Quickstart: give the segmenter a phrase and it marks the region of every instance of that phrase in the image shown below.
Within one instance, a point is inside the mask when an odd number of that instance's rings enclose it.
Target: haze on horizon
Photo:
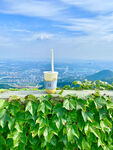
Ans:
[[[0,59],[21,59],[26,60],[30,59],[41,60],[45,60],[49,58],[50,50],[52,47],[55,51],[55,58],[60,60],[63,59],[67,60],[84,59],[113,60],[113,1],[111,0],[59,0],[24,0],[0,0]]]

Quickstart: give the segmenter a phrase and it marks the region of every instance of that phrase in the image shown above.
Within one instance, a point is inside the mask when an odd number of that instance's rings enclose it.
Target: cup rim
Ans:
[[[42,73],[47,74],[45,73],[54,74],[58,74],[58,72],[53,71],[55,72],[49,71],[45,71]]]

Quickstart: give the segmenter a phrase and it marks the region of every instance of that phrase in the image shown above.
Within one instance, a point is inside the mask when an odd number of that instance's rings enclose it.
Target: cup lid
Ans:
[[[58,74],[58,72],[46,71],[42,72],[45,74]]]

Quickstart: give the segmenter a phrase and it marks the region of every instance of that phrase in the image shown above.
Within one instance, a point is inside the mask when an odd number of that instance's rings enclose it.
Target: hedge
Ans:
[[[15,96],[11,97],[8,101],[6,100],[0,100],[0,150],[113,150],[113,103],[110,97],[105,95],[100,96],[98,91],[96,93],[89,96],[83,99],[75,96],[69,95],[65,97],[61,96],[55,101],[51,95],[43,96],[39,97],[38,99],[32,95],[29,95],[22,99]]]
[[[113,83],[111,84],[110,84],[107,82],[106,82],[99,80],[93,81],[85,80],[83,81],[74,81],[71,86],[69,85],[65,85],[63,88],[63,89],[68,90],[85,90],[83,89],[87,90],[92,89],[107,90],[113,90]]]

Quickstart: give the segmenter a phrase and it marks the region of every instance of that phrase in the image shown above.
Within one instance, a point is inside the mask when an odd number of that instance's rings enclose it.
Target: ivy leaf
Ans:
[[[64,108],[63,108],[61,104],[56,104],[53,109],[53,114],[56,114],[58,118],[62,118],[66,112]]]
[[[100,97],[100,93],[98,89],[95,89],[95,94],[93,94],[97,97]]]
[[[16,128],[18,132],[22,132],[22,129],[19,123],[17,122],[16,121],[15,128]]]
[[[44,133],[45,127],[40,128],[42,127],[40,127],[38,131],[38,135],[39,137]]]
[[[89,128],[91,133],[92,132],[97,138],[100,138],[100,134],[99,130],[95,128],[90,126]]]
[[[96,98],[94,102],[95,102],[96,108],[99,109],[103,107],[106,103],[105,99],[102,97],[98,97],[100,98]]]
[[[87,121],[87,116],[85,112],[84,111],[80,112],[82,113],[82,116],[85,122]]]
[[[85,138],[83,138],[82,143],[82,148],[83,150],[87,150],[90,149],[89,141],[88,143]]]
[[[21,138],[21,134],[16,130],[13,131],[9,134],[8,134],[7,138],[12,138],[13,140],[13,144],[14,148],[18,146]]]
[[[26,106],[25,111],[29,111],[31,114],[31,115],[35,114],[33,112],[33,108],[32,103],[33,102],[29,101]]]
[[[38,119],[37,117],[36,124],[38,123],[39,124],[39,128],[40,126],[41,128],[47,125],[48,124],[47,119],[43,117],[39,117]]]
[[[67,128],[67,132],[68,142],[72,141],[74,136],[77,136],[75,137],[79,138],[79,133],[77,128],[76,125],[71,125],[73,126],[68,126]]]
[[[24,98],[27,100],[32,101],[36,101],[37,99],[35,96],[30,94],[31,95],[28,95]]]
[[[78,99],[76,102],[76,110],[83,109],[81,110],[86,110],[87,101],[86,100]]]
[[[103,121],[100,121],[100,125],[103,132],[105,132],[104,128],[105,126]]]
[[[77,144],[79,149],[82,150],[82,139],[84,138],[83,135],[80,135],[79,139],[77,140]]]
[[[3,128],[8,120],[9,120],[9,117],[6,110],[4,109],[2,110],[0,110],[0,124],[2,127]]]
[[[8,122],[8,127],[10,131],[14,126],[15,120],[13,117],[12,117],[10,117],[10,120]]]
[[[82,113],[81,111],[84,121],[86,122],[88,120],[91,122],[93,122],[93,114],[89,113],[91,112],[86,112],[82,110]]]
[[[106,118],[102,120],[101,119],[100,125],[102,129],[103,132],[107,131],[109,133],[110,132],[112,127],[112,123]]]
[[[2,145],[6,145],[6,141],[4,137],[1,135],[0,136],[0,142]]]
[[[44,113],[52,110],[52,106],[50,102],[46,100],[44,101],[43,101],[39,104],[38,109],[38,111],[40,111]]]
[[[27,143],[28,137],[26,135],[26,131],[24,130],[21,134],[21,141],[24,145],[24,147]],[[28,130],[28,129],[27,128],[27,130]]]
[[[45,140],[48,141],[48,135],[50,134],[48,128],[49,127],[46,127],[43,133]]]
[[[106,118],[104,118],[104,124],[105,124],[107,128],[108,126],[111,130],[112,126],[112,123]]]
[[[46,109],[51,110],[52,108],[52,106],[50,102],[49,101],[45,101],[45,103]]]
[[[62,88],[61,91],[60,90],[59,95],[62,95],[64,91]]]
[[[59,130],[61,130],[62,126],[63,128],[62,120],[60,119],[56,119],[55,122],[58,129]]]
[[[63,107],[68,110],[71,110],[75,109],[75,101],[72,99],[65,99],[63,103]]]
[[[14,106],[14,103],[9,103],[9,107],[8,107],[11,115],[15,116],[16,113],[20,111],[20,110],[19,106],[15,104]]]
[[[51,129],[53,134],[57,136],[58,136],[58,130],[54,122],[52,121],[50,121],[49,124],[50,129]]]
[[[67,113],[69,114],[67,114],[66,119],[67,123],[71,124],[72,122],[76,122],[77,123],[78,122],[78,118],[79,114],[74,110],[71,111]]]
[[[84,131],[86,135],[87,135],[89,127],[89,124],[87,123],[84,128]]]
[[[38,133],[39,127],[38,125],[34,127],[32,131],[31,131],[33,139]]]
[[[18,132],[14,135],[13,140],[13,142],[14,148],[18,146],[20,141],[20,134]]]
[[[34,145],[35,145],[39,142],[39,138],[35,137],[33,139],[32,135],[29,135],[28,138],[31,146]],[[35,147],[35,149],[36,149],[36,148]]]
[[[25,114],[25,119],[28,121],[32,119],[32,117],[31,113],[27,111]]]
[[[41,142],[41,149],[44,149],[44,146],[45,148],[47,143],[44,138]]]
[[[62,136],[62,141],[66,147],[67,143],[68,145],[68,140],[66,135]]]
[[[101,146],[103,146],[103,144],[100,138],[98,140],[98,147]]]
[[[108,110],[109,109],[113,109],[113,102],[110,102],[106,104]]]
[[[80,117],[79,116],[81,116],[81,113],[78,113],[78,117],[77,119],[78,119],[77,122],[78,127],[81,132],[83,132],[85,124],[86,124],[83,119],[83,117]]]
[[[57,142],[56,137],[54,135],[51,140],[51,144],[54,146],[56,146]]]
[[[74,124],[72,125],[73,129],[73,133],[78,139],[79,137],[79,132],[77,127],[78,126]]]
[[[74,135],[73,130],[70,126],[67,131],[67,135],[68,141],[69,142],[72,140]]]
[[[0,99],[0,109],[2,109],[7,106],[8,106],[8,102],[6,100],[2,99]]]
[[[76,102],[74,98],[73,100],[72,98],[68,101],[70,102],[69,107],[70,105],[70,110],[74,110],[76,106]]]
[[[64,125],[65,125],[67,120],[63,118],[61,118],[63,126]]]
[[[68,110],[70,110],[69,104],[69,100],[67,99],[65,99],[63,103],[63,107]]]
[[[45,113],[45,104],[46,103],[42,102],[39,104],[38,111],[43,111],[41,112]]]
[[[99,114],[100,120],[104,119],[106,115],[106,112],[104,108],[103,108],[99,110]]]

